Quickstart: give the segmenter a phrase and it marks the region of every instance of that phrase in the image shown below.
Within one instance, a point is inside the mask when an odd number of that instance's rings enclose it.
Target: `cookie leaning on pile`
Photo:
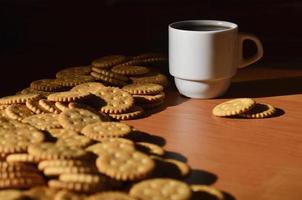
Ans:
[[[268,104],[264,104],[256,103],[253,99],[249,98],[237,98],[239,99],[235,99],[224,102],[214,107],[212,111],[213,115],[220,117],[239,117],[253,119],[265,118],[273,116],[276,112],[278,110],[272,106]]]

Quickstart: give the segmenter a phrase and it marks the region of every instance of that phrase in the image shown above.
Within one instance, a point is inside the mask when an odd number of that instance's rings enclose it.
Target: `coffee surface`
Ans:
[[[183,30],[196,31],[211,31],[226,30],[231,28],[229,27],[224,26],[208,25],[181,25],[183,26],[179,26],[175,27],[175,28]]]

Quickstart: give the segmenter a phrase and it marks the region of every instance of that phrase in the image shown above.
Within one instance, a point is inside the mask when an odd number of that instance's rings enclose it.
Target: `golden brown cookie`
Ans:
[[[7,189],[5,190],[0,190],[0,199],[5,200],[26,200],[27,198],[23,193],[21,190],[11,189]]]
[[[12,119],[20,121],[25,118],[34,114],[34,113],[30,110],[23,104],[14,104],[9,106],[5,109],[5,111],[7,116]]]
[[[4,110],[10,105],[0,105],[0,111],[3,110]]]
[[[4,105],[17,104],[23,104],[27,101],[32,99],[36,99],[42,97],[38,94],[20,94],[18,95],[8,96],[0,98],[0,105]]]
[[[133,76],[145,74],[149,72],[149,69],[147,67],[141,66],[127,66],[121,65],[117,65],[113,67],[112,67],[111,71],[118,74],[130,76]]]
[[[92,173],[96,173],[97,171],[95,167],[93,166],[84,165],[82,166],[66,166],[64,167],[60,166],[46,167],[43,171],[43,173],[47,176],[58,176],[62,174],[75,174]]]
[[[122,80],[110,77],[99,73],[93,72],[91,72],[91,76],[95,78],[97,80],[102,82],[107,85],[114,86],[118,86],[123,87],[121,86],[127,85],[127,82],[126,82]]]
[[[143,84],[130,84],[123,87],[122,89],[128,92],[133,95],[150,95],[157,94],[163,91],[163,87],[162,86],[158,84],[149,83],[145,83]]]
[[[14,154],[11,154],[7,156],[6,161],[9,162],[15,162],[32,163],[39,163],[41,160],[38,158],[32,155],[25,153],[18,153]]]
[[[61,128],[57,128],[53,129],[49,129],[47,130],[49,134],[53,137],[58,138],[64,137],[72,135],[78,135],[78,132],[72,130]]]
[[[98,170],[102,173],[108,176],[117,180],[127,181],[131,180],[132,181],[141,179],[149,175],[153,170],[155,165],[153,160],[145,154],[137,151],[124,151],[116,150],[110,152],[104,153],[96,159],[96,163]]]
[[[55,102],[47,100],[48,99],[40,99],[38,102],[39,106],[48,112],[52,113],[57,114],[61,113],[61,110],[55,106]]]
[[[151,179],[140,182],[134,185],[130,190],[130,195],[136,198],[143,200],[155,199],[158,200],[165,200],[169,199],[178,200],[190,200],[192,193],[190,187],[184,182],[174,179],[157,178],[155,179]]]
[[[256,103],[253,99],[247,98],[237,98],[239,99],[235,99],[224,102],[214,107],[212,111],[213,115],[221,117],[225,117],[238,115],[246,112],[250,110],[254,107]]]
[[[41,175],[39,171],[30,170],[26,169],[17,170],[12,169],[4,171],[2,170],[0,174],[0,179],[16,179],[25,177],[34,178],[40,178],[41,176]]]
[[[108,115],[114,119],[119,120],[127,120],[134,119],[138,118],[144,114],[144,109],[142,107],[134,105],[130,109],[123,113],[119,114],[110,114]]]
[[[41,106],[39,104],[39,100],[41,100],[40,97],[39,99],[35,99],[29,100],[26,102],[26,107],[34,113],[36,114],[40,114],[49,113],[48,111]]]
[[[165,87],[168,86],[168,79],[164,74],[158,73],[148,73],[148,74],[141,76],[134,77],[130,77],[133,83],[150,83],[159,84]]]
[[[25,127],[23,128],[18,128],[12,129],[14,128],[8,129],[2,129],[0,132],[0,152],[3,153],[13,153],[26,152],[27,148],[30,144],[42,142],[44,139],[44,134],[41,132],[35,129],[30,129]]]
[[[2,177],[3,175],[3,174],[7,173],[11,173],[11,174],[16,172],[16,173],[20,172],[37,173],[38,173],[38,170],[33,165],[29,165],[24,163],[10,163],[5,161],[1,161],[3,162],[0,162],[0,169]],[[25,175],[24,177],[26,177]]]
[[[9,188],[20,189],[25,189],[45,184],[45,182],[43,178],[41,176],[41,178],[23,177],[22,178],[14,179],[13,178],[9,179],[0,179],[0,188],[3,189]]]
[[[131,80],[128,77],[121,74],[116,73],[110,70],[100,68],[96,67],[92,67],[92,71],[97,72],[95,73],[101,74],[105,76],[113,79],[117,79],[123,81],[128,82]]]
[[[63,78],[76,76],[83,75],[89,75],[89,74],[91,71],[91,66],[78,66],[76,67],[72,67],[66,68],[61,70],[56,73],[56,78]]]
[[[89,75],[75,75],[73,76],[68,76],[63,78],[59,78],[55,80],[57,84],[61,85],[67,88],[70,88],[83,83],[87,82],[91,82],[95,80],[95,78]]]
[[[115,191],[104,191],[106,192],[97,193],[93,195],[89,196],[88,200],[136,200],[136,199],[128,195],[127,193]]]
[[[57,180],[51,180],[48,182],[48,186],[55,189],[63,189],[71,191],[78,192],[82,193],[82,192],[86,193],[90,193],[98,191],[98,190],[102,190],[102,186],[101,186],[97,184],[91,184],[75,182],[65,182]]]
[[[56,142],[57,145],[74,146],[77,147],[84,148],[90,145],[93,141],[87,137],[82,135],[74,134],[71,135],[61,136]]]
[[[55,107],[61,111],[64,111],[69,109],[68,104],[70,103],[68,102],[55,102]]]
[[[87,152],[80,148],[79,147],[58,145],[51,143],[40,143],[38,144],[30,145],[28,149],[29,154],[41,159],[47,159],[45,160],[56,159],[79,159],[84,158],[88,156],[88,152]]]
[[[59,180],[66,182],[78,182],[90,184],[99,184],[103,182],[102,179],[103,177],[97,174],[81,173],[64,173],[59,176]]]
[[[37,80],[31,83],[30,86],[32,89],[41,91],[50,92],[55,92],[67,90],[68,88],[57,83],[56,79],[40,79],[42,80]]]
[[[102,121],[91,124],[90,124],[84,127],[81,132],[86,136],[94,140],[101,141],[102,138],[123,137],[127,135],[131,132],[131,127],[128,125],[124,123],[118,122],[100,122]]]
[[[40,130],[46,130],[56,128],[60,128],[62,127],[58,120],[58,115],[56,114],[51,113],[48,113],[44,114],[40,114],[34,115],[27,117],[22,120],[23,123],[27,123],[34,127],[35,127]]]
[[[122,113],[126,111],[131,108],[134,103],[134,99],[133,98],[129,93],[118,88],[112,87],[105,87],[101,89],[100,89],[94,93],[97,96],[101,98],[105,101],[107,105],[103,106],[101,109],[102,112],[110,114],[115,114]]]
[[[87,99],[90,95],[90,93],[86,92],[77,92],[68,91],[64,92],[59,92],[51,94],[46,98],[50,101],[63,102],[68,102],[79,101],[85,99]]]
[[[256,105],[250,110],[244,113],[240,114],[241,117],[248,118],[257,119],[269,117],[275,114],[277,110],[272,106],[269,104],[264,104],[256,103]]]
[[[102,154],[110,153],[118,151],[122,151],[126,152],[127,151],[131,152],[135,151],[135,148],[133,143],[123,142],[125,141],[113,140],[106,140],[101,143],[97,143],[86,148],[86,151],[88,151],[100,156],[102,156]]]
[[[63,159],[59,159],[55,160],[45,160],[40,162],[38,166],[39,171],[40,170],[44,170],[47,167],[66,167],[81,166],[85,166],[91,163],[87,163],[87,161],[83,160],[64,159]]]
[[[102,83],[96,82],[86,82],[88,83],[83,83],[76,86],[71,89],[70,91],[77,92],[81,92],[79,93],[86,92],[84,93],[89,92],[94,92],[101,88],[105,87],[104,86]]]
[[[193,192],[193,196],[192,199],[198,199],[202,198],[207,199],[224,200],[225,199],[223,193],[217,189],[213,187],[206,185],[191,185],[191,188]]]
[[[87,125],[93,123],[100,121],[102,121],[101,120],[100,116],[90,111],[83,109],[73,108],[75,109],[69,109],[64,111],[60,114],[58,119],[59,119],[60,124],[66,129],[73,130],[79,132]]]
[[[96,67],[103,68],[110,68],[110,67],[124,62],[127,61],[127,57],[122,55],[108,55],[110,56],[105,56],[94,60],[92,61],[92,65]]]
[[[160,101],[163,101],[165,98],[165,94],[164,92],[160,92],[160,93],[153,95],[133,95],[135,102],[143,104],[149,104],[156,103]]]
[[[33,200],[53,200],[55,196],[58,191],[58,190],[53,189],[46,186],[39,186],[35,187],[29,188],[31,189],[26,191],[23,193],[27,195],[26,196]]]
[[[24,94],[39,94],[46,97],[53,92],[47,92],[33,89],[29,87],[27,88],[26,88],[20,91],[22,92],[19,93]]]

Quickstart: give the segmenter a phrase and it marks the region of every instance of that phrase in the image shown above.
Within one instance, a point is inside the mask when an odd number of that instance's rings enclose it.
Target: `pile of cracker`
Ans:
[[[164,89],[168,84],[167,78],[164,74],[160,73],[157,66],[166,64],[166,58],[160,55],[150,53],[131,57],[122,55],[116,55],[106,56],[92,61],[92,65],[86,66],[72,67],[66,68],[56,73],[56,78],[52,79],[44,79],[33,81],[28,88],[25,88],[16,95],[5,97],[0,99],[0,110],[6,109],[6,114],[13,119],[20,120],[26,116],[33,114],[50,113],[58,114],[64,110],[70,108],[83,108],[90,109],[117,120],[127,120],[142,117],[145,110],[152,109],[161,106],[164,102],[165,96]]]
[[[269,104],[263,103],[257,103],[254,99],[248,98],[238,98],[236,99],[231,100],[221,103],[214,107],[212,111],[213,115],[220,117],[232,117],[254,119],[258,119],[271,117],[275,116],[276,113],[277,115],[277,109],[273,106]]]
[[[30,92],[12,96],[0,98],[1,115],[0,121],[0,199],[13,200],[27,199],[82,200],[148,200],[152,199],[163,200],[181,200],[200,199],[200,197],[209,196],[216,199],[224,199],[224,194],[218,189],[203,185],[190,185],[184,181],[191,171],[189,165],[183,162],[167,157],[165,149],[161,146],[149,140],[139,131],[125,123],[113,119],[128,119],[139,116],[143,107],[152,107],[162,103],[164,94],[163,85],[156,83],[133,83],[122,86],[122,88],[109,86],[104,82],[92,82],[88,79],[83,84],[83,79],[71,79],[66,74],[66,79],[58,79],[34,81],[31,85]],[[110,72],[116,73],[121,67],[113,67],[109,69],[108,65],[120,66],[110,58],[98,60],[100,64],[106,60],[107,65],[98,65]],[[142,73],[142,68],[134,67],[130,70]],[[74,73],[82,72],[82,68],[75,68]],[[66,81],[64,85],[55,80]],[[68,74],[73,70],[67,68]],[[134,77],[141,81],[141,77]],[[134,79],[133,72],[130,78]],[[143,59],[139,57],[135,59]]]

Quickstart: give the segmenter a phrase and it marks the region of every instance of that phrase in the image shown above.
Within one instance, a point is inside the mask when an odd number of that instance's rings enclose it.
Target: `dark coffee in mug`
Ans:
[[[175,28],[183,30],[194,31],[216,31],[230,29],[230,27],[223,26],[211,25],[191,25],[187,24],[189,25],[184,25],[175,27]]]

